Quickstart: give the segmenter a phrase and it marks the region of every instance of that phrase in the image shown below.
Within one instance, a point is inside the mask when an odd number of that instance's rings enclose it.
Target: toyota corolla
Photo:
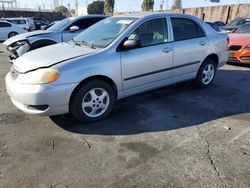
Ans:
[[[106,118],[111,112],[116,100],[129,96],[175,83],[193,79],[197,87],[206,88],[213,82],[217,69],[226,63],[228,56],[228,35],[224,33],[219,33],[199,19],[193,16],[181,14],[152,13],[144,15],[135,15],[112,17],[103,20],[87,29],[71,41],[50,46],[29,52],[15,60],[6,78],[7,91],[14,105],[28,114],[51,116],[70,113],[77,119],[84,122],[96,121]]]

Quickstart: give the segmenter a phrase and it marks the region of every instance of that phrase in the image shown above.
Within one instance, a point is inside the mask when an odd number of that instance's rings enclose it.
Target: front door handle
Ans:
[[[172,48],[165,48],[162,50],[164,53],[168,53],[172,51]]]
[[[202,41],[201,40],[200,45],[203,46],[207,45],[207,42],[206,41]]]

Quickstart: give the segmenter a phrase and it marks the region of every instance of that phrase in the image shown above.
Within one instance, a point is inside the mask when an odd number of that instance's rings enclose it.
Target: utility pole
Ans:
[[[77,16],[78,14],[78,0],[75,0],[75,12]]]
[[[169,10],[169,0],[166,0],[166,10]]]
[[[160,11],[163,11],[164,4],[164,0],[162,0],[160,6]]]

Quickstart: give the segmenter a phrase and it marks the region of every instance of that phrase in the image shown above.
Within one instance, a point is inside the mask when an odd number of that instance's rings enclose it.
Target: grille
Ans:
[[[16,80],[20,73],[12,66],[10,70],[10,72],[12,79]]]
[[[233,57],[229,57],[228,60],[228,62],[235,63],[240,63],[240,62],[237,58]]]
[[[229,51],[239,51],[242,47],[243,46],[236,45],[232,45],[229,47]]]

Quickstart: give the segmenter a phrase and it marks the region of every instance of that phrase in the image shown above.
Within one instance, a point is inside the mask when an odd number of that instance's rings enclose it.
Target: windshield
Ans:
[[[83,44],[87,44],[93,47],[101,48],[105,48],[107,46],[114,40],[131,24],[136,20],[136,18],[116,17],[112,17],[105,19],[90,27],[74,38],[74,41]]]
[[[59,21],[47,29],[47,31],[60,31],[66,26],[70,23],[73,22],[71,21],[75,19],[73,18],[67,18],[62,20],[60,21]]]
[[[234,33],[250,33],[250,24],[245,24],[247,25],[244,25],[236,30]]]
[[[237,20],[234,20],[230,23],[227,25],[233,26],[237,26],[239,24],[240,20],[239,19],[235,19]]]

